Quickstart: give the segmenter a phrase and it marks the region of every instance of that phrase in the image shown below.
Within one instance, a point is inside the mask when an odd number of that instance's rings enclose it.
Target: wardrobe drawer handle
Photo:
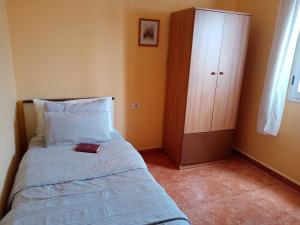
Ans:
[[[215,72],[211,72],[211,75],[216,75],[216,73]]]
[[[224,75],[224,72],[220,72],[219,75]]]

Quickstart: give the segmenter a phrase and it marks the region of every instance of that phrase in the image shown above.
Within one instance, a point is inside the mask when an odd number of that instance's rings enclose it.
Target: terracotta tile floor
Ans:
[[[166,190],[179,206],[187,215],[194,225],[202,224],[225,225],[247,224],[248,225],[262,225],[266,224],[271,225],[300,225],[300,193],[259,169],[253,165],[237,157],[233,157],[227,161],[201,167],[177,171],[164,154],[159,152],[148,152],[142,154],[151,172],[156,179]]]

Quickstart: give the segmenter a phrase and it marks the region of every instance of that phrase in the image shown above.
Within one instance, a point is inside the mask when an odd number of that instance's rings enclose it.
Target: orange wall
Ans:
[[[237,10],[246,11],[252,13],[252,21],[249,44],[249,48],[246,61],[245,76],[243,87],[239,113],[238,126],[235,139],[235,146],[241,151],[261,162],[273,169],[295,181],[300,184],[300,116],[300,105],[292,102],[287,102],[285,109],[282,125],[279,133],[276,137],[260,135],[256,131],[256,124],[260,99],[261,93],[263,88],[267,64],[273,36],[279,0],[244,0],[242,1],[237,1]]]
[[[18,99],[38,97],[43,98],[94,96],[112,95],[116,97],[116,126],[138,149],[161,147],[167,54],[169,22],[170,12],[194,6],[207,7],[234,10],[236,0],[100,0],[9,0],[8,5],[9,21],[11,32]],[[144,47],[137,47],[138,27],[138,21],[139,17],[161,19],[160,43],[158,48]],[[135,111],[130,108],[131,102],[140,102],[141,108]]]

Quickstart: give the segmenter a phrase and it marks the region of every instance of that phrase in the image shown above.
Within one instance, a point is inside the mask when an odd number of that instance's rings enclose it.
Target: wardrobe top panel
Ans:
[[[250,13],[239,12],[231,11],[227,11],[214,9],[206,8],[195,7],[193,8],[197,10],[210,11],[224,13],[236,14],[248,16],[252,16],[251,15]]]

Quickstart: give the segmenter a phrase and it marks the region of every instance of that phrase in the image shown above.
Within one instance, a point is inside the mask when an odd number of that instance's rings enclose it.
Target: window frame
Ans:
[[[294,58],[293,63],[290,80],[289,85],[287,100],[294,102],[300,103],[300,33],[299,35],[297,45]]]

